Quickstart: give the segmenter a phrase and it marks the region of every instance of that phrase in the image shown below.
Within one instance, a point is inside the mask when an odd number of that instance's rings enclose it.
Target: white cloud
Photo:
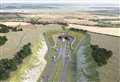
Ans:
[[[8,3],[111,3],[109,4],[113,3],[114,4],[115,3],[116,4],[120,1],[118,0],[0,0],[1,2]]]

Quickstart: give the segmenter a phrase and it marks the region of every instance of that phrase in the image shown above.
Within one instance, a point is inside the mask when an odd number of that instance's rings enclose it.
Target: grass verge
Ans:
[[[21,82],[21,81],[25,75],[25,72],[28,71],[34,67],[36,66],[34,65],[37,61],[38,63],[37,53],[38,49],[42,47],[42,44],[41,39],[37,41],[39,42],[34,46],[33,45],[32,52],[33,54],[24,60],[24,63],[20,65],[19,69],[15,72],[14,72],[9,80],[9,82]],[[26,63],[26,61],[27,61],[27,62]]]

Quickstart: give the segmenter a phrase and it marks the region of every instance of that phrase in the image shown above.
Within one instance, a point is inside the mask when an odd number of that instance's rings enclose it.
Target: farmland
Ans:
[[[0,60],[5,59],[11,59],[15,57],[16,53],[20,51],[23,46],[28,43],[31,43],[31,46],[32,54],[25,58],[21,64],[19,65],[17,70],[11,73],[10,74],[10,78],[1,82],[24,82],[28,81],[35,82],[43,80],[43,82],[48,81],[63,81],[67,82],[76,81],[74,82],[81,81],[89,81],[102,82],[111,81],[111,82],[115,80],[116,82],[119,80],[118,75],[118,60],[117,58],[119,54],[118,52],[119,47],[118,46],[119,42],[118,36],[119,38],[119,17],[115,16],[103,16],[93,15],[89,13],[81,13],[77,12],[67,13],[69,12],[64,13],[60,12],[61,13],[55,12],[56,13],[48,12],[44,12],[40,13],[6,13],[0,14],[0,24],[5,26],[2,29],[0,25]],[[104,51],[109,50],[107,51],[111,50],[113,53],[107,61],[106,62],[108,63],[102,66],[101,67],[97,65],[97,62],[95,62],[92,56],[92,51],[91,44],[98,45],[100,50],[101,49]],[[93,55],[96,57],[97,52]],[[108,25],[110,22],[110,26]],[[103,49],[101,48],[105,48],[105,50]],[[65,35],[68,34],[67,36]]]

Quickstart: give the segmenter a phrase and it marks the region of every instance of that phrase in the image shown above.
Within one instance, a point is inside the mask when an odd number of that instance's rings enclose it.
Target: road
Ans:
[[[71,54],[69,54],[69,48],[68,50],[69,45],[69,41],[65,41],[64,43],[63,41],[63,45],[62,43],[63,47],[62,50],[63,48],[62,53],[63,66],[64,66],[60,76],[60,80],[61,82],[65,82],[66,81],[67,71],[68,66],[69,62],[69,57],[67,56]]]
[[[69,51],[68,47],[69,49],[69,43],[71,42],[67,41],[61,41],[63,40],[56,42],[60,45],[61,45],[58,51],[57,52],[56,58],[56,62],[52,61],[52,59],[50,63],[48,63],[47,67],[47,71],[45,75],[43,77],[42,82],[47,82],[51,80],[52,76],[52,74],[54,70],[53,70],[55,66],[55,63],[57,63],[58,59],[61,57],[62,57],[63,65],[62,72],[60,74],[59,81],[65,82],[66,80],[67,73],[67,69],[69,61],[69,56],[68,58]],[[50,53],[50,48],[49,51]],[[47,41],[47,38],[46,39]]]
[[[55,63],[53,62],[49,62],[51,63],[47,65],[47,72],[45,76],[43,76],[43,78],[42,82],[48,82],[51,78],[52,73],[53,69]]]

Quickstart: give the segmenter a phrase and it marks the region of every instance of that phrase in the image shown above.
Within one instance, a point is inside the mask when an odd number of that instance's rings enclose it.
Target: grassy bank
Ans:
[[[24,63],[20,66],[18,70],[12,74],[10,80],[9,78],[9,82],[21,82],[22,81],[24,76],[25,76],[25,73],[34,67],[37,67],[37,65],[35,65],[38,61],[37,53],[38,49],[42,47],[42,40],[40,40],[42,39],[38,40],[38,43],[32,47],[32,52],[33,54],[24,60]]]

